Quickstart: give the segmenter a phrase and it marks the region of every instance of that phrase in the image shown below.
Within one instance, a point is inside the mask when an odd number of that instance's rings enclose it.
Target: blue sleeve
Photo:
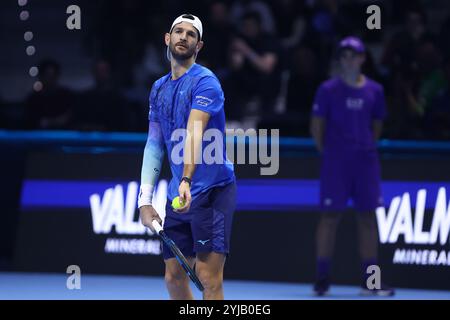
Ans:
[[[198,83],[196,87],[193,91],[192,98],[192,108],[200,110],[208,113],[212,116],[216,114],[222,110],[224,106],[224,95],[222,89],[218,80],[214,77],[206,77],[201,79]]]
[[[312,110],[312,115],[317,117],[326,118],[328,114],[329,110],[329,103],[328,99],[329,95],[326,89],[322,84],[317,91],[315,97]]]
[[[155,85],[153,85],[149,98],[149,111],[148,120],[152,122],[160,122],[159,117],[159,110],[157,107],[155,103],[156,99],[157,91],[155,88]]]
[[[141,173],[141,185],[149,184],[151,185],[155,185],[158,179],[162,164],[164,155],[164,141],[161,128],[158,122],[149,121],[149,129],[148,136],[144,151]]]
[[[376,91],[375,96],[375,100],[374,107],[372,113],[372,117],[375,119],[379,120],[383,120],[386,116],[386,105],[384,91],[383,87],[380,86]]]

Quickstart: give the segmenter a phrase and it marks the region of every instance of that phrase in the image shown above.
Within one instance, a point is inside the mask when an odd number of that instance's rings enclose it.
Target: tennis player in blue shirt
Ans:
[[[203,31],[202,24],[199,18],[190,14],[184,14],[175,19],[169,32],[165,34],[165,43],[167,47],[167,55],[171,64],[171,72],[155,82],[150,92],[149,132],[144,152],[141,176],[141,184],[138,203],[142,223],[153,230],[152,220],[162,221],[152,205],[152,194],[158,178],[165,151],[168,155],[172,176],[168,189],[166,216],[163,227],[168,236],[172,238],[195,270],[205,289],[203,293],[203,299],[223,299],[223,270],[226,257],[229,252],[232,219],[235,208],[235,177],[232,163],[226,158],[224,96],[219,80],[209,69],[195,63],[196,58],[203,45],[202,37]],[[193,299],[188,277],[169,249],[163,244],[163,255],[165,263],[165,280],[171,299]],[[210,143],[203,134],[210,129],[221,133],[221,141],[214,141],[219,147],[212,163],[201,158],[204,147]],[[170,204],[177,195],[185,204],[175,211]],[[185,129],[186,135],[180,142],[174,133]],[[184,146],[180,153],[178,147],[181,142]],[[182,153],[182,162],[178,157]]]

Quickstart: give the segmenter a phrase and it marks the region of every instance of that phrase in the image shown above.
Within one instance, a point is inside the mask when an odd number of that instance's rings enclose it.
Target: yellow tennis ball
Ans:
[[[181,201],[179,197],[180,196],[176,196],[172,201],[172,206],[174,209],[178,209],[182,207],[183,205],[184,207],[184,201]]]

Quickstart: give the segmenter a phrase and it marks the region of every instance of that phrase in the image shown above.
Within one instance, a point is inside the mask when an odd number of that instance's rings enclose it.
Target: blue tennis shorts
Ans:
[[[233,214],[235,210],[236,196],[236,184],[234,180],[233,182],[223,186],[212,188],[198,195],[191,204],[189,212],[183,214],[174,212],[169,200],[166,205],[166,215],[164,223],[164,229],[166,233],[175,243],[186,257],[195,257],[198,252],[212,252],[228,254],[230,249],[230,240]],[[163,242],[163,256],[165,260],[174,257],[169,248]]]
[[[320,195],[321,209],[325,211],[341,211],[346,209],[348,204],[349,199],[353,199],[354,208],[361,212],[372,211],[383,205],[383,199],[381,193],[381,170],[378,155],[376,151],[354,151],[352,152],[339,152],[329,153],[323,156],[322,160],[320,184]]]

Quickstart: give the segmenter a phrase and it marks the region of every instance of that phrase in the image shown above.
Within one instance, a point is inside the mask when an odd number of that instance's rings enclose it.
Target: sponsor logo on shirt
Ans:
[[[346,101],[346,105],[348,109],[353,110],[360,110],[363,108],[364,104],[364,100],[360,98],[347,98]]]
[[[202,96],[196,96],[195,99],[196,99],[195,103],[201,106],[207,106],[214,102],[213,101],[213,100],[209,98]]]

